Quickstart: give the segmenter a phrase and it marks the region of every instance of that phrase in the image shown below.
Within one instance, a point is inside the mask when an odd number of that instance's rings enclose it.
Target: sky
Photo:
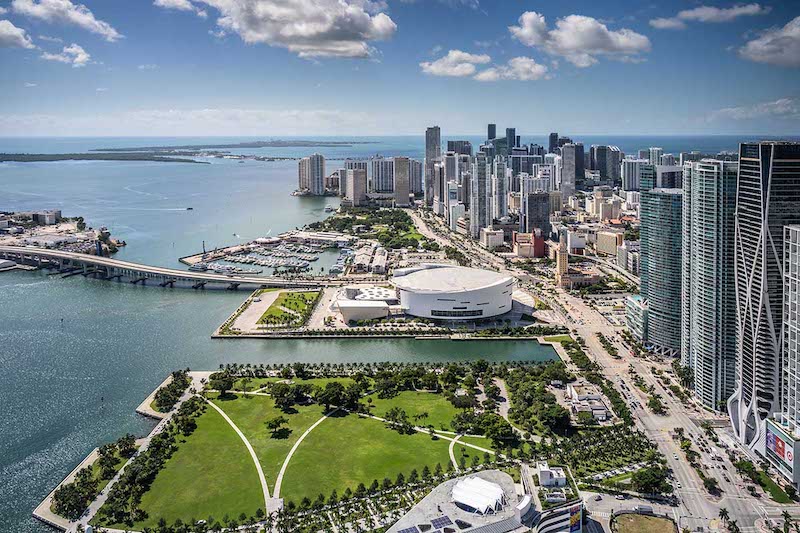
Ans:
[[[798,135],[800,131],[800,0],[777,0],[755,3],[672,1],[575,0],[570,2],[501,0],[84,0],[0,0],[0,136],[141,136],[420,135],[428,125],[441,125],[443,135],[481,134],[489,121],[531,136],[556,131],[571,135],[722,134]]]

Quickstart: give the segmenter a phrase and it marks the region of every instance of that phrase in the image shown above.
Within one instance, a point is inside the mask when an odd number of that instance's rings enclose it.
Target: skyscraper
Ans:
[[[508,193],[506,171],[506,162],[505,158],[497,156],[493,162],[492,181],[492,219],[499,219],[508,215]]]
[[[621,164],[621,169],[622,189],[625,191],[638,191],[640,188],[643,166],[649,164],[649,159],[624,159]]]
[[[524,192],[521,199],[520,228],[520,233],[531,233],[537,228],[541,230],[542,236],[547,237],[551,231],[550,217],[551,211],[550,193],[541,190],[533,192]]]
[[[410,189],[410,161],[408,157],[394,157],[394,184],[395,206],[401,207],[409,205]]]
[[[764,420],[773,413],[781,410],[781,398],[784,393],[782,370],[783,284],[783,248],[784,226],[800,224],[800,143],[794,142],[741,143],[739,151],[739,170],[735,224],[735,267],[737,312],[737,389],[727,402],[734,432],[743,444],[763,452],[766,441]]]
[[[641,192],[641,262],[640,266],[641,286],[641,296],[649,308],[646,344],[662,355],[679,355],[681,347],[681,326],[682,256],[681,252],[682,234],[682,191],[678,189],[657,189]]]
[[[366,204],[367,180],[367,175],[366,170],[359,168],[346,170],[347,178],[347,185],[348,197],[355,208]]]
[[[467,155],[471,156],[473,151],[471,142],[467,140],[447,140],[447,152],[455,152],[456,154]]]
[[[513,149],[516,145],[516,128],[506,128],[506,155],[511,155]]]
[[[423,193],[423,163],[415,159],[410,159],[410,185],[411,193],[415,195]]]
[[[386,193],[394,191],[394,159],[379,156],[371,159],[372,175],[370,188],[372,192]]]
[[[682,365],[693,370],[695,395],[710,409],[721,410],[734,390],[736,353],[736,309],[734,263],[734,220],[738,163],[710,160],[694,163],[686,163],[683,184],[682,254],[683,258],[681,359]]]
[[[490,164],[485,154],[478,152],[475,157],[472,173],[472,181],[470,189],[471,194],[470,207],[470,233],[473,239],[478,239],[480,235],[480,230],[491,224],[490,183]]]
[[[323,195],[325,192],[325,158],[320,154],[316,153],[301,159],[298,163],[298,189],[312,195]]]
[[[487,140],[494,140],[496,137],[496,124],[490,123],[487,127]]]
[[[554,132],[549,134],[549,138],[548,149],[549,153],[555,153],[557,148],[558,148],[558,133]]]
[[[562,198],[566,202],[569,197],[575,195],[576,185],[584,180],[584,151],[583,144],[579,143],[569,143],[561,146],[562,156],[562,163],[561,184]]]
[[[433,188],[434,166],[441,158],[441,131],[439,126],[433,126],[426,129],[425,160],[425,183],[424,187],[425,195],[425,203],[428,207],[433,205]]]
[[[661,165],[661,156],[663,153],[663,148],[657,147],[649,147],[649,159],[651,164],[656,165]]]

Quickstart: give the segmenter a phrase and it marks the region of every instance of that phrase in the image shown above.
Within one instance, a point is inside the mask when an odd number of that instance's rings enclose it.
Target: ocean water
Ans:
[[[493,360],[552,359],[555,352],[534,342],[463,342],[396,340],[311,340],[307,341],[211,340],[210,333],[245,299],[245,292],[174,290],[133,286],[76,277],[65,279],[42,272],[0,273],[0,473],[0,530],[4,532],[41,532],[50,530],[30,517],[35,506],[92,448],[127,433],[145,434],[152,424],[134,413],[135,406],[175,368],[213,369],[224,363],[459,360],[482,357]],[[180,267],[176,258],[210,248],[287,230],[325,217],[324,206],[336,199],[292,197],[296,181],[296,162],[242,162],[213,159],[210,165],[146,162],[0,163],[0,211],[60,208],[66,216],[84,216],[91,226],[107,225],[114,235],[129,242],[116,257],[149,264]],[[118,144],[121,140],[53,139],[0,139],[0,152],[66,152]],[[190,143],[194,140],[136,139],[134,144]]]

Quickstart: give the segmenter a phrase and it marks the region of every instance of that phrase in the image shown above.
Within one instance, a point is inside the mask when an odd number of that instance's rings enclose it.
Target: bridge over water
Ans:
[[[248,289],[275,287],[314,287],[344,284],[342,280],[289,280],[282,278],[266,276],[244,276],[190,271],[145,265],[111,258],[66,251],[32,247],[0,246],[0,258],[11,260],[21,264],[26,264],[44,268],[56,269],[65,277],[76,275],[90,276],[101,279],[164,287],[180,287],[197,289],[210,288],[235,290],[239,288]]]

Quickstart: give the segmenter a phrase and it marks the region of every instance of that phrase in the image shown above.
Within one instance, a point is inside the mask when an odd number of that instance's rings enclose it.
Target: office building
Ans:
[[[661,355],[679,355],[681,347],[681,310],[682,256],[681,252],[682,236],[682,191],[678,189],[663,189],[657,188],[641,193],[641,265],[641,295],[648,307],[648,329],[646,345]]]
[[[422,162],[414,159],[409,159],[410,167],[409,176],[411,193],[415,195],[422,194],[423,192],[423,180],[424,172],[423,170],[424,166]]]
[[[579,143],[568,143],[561,147],[562,166],[561,183],[562,199],[566,202],[570,196],[574,195],[578,184],[582,183],[584,179],[584,151],[583,144]]]
[[[394,174],[394,198],[395,206],[400,207],[404,207],[409,205],[410,191],[410,160],[406,157],[395,157],[393,166]]]
[[[379,157],[372,158],[370,162],[372,170],[370,191],[377,193],[389,193],[394,191],[394,158]]]
[[[558,133],[554,132],[553,132],[549,134],[548,151],[550,153],[555,153],[557,148],[558,148]]]
[[[682,365],[693,369],[695,394],[708,409],[721,410],[734,390],[736,351],[736,308],[734,264],[734,220],[738,163],[703,159],[703,162],[687,163],[683,184],[682,254],[683,258],[681,359]]]
[[[619,230],[607,230],[605,231],[598,231],[596,235],[596,239],[595,248],[598,255],[617,256],[617,248],[623,244],[624,232]]]
[[[643,165],[649,164],[649,159],[624,159],[621,163],[621,173],[622,189],[625,191],[638,191],[640,187]]]
[[[663,148],[657,147],[649,147],[648,157],[651,164],[656,165],[661,165],[661,157],[663,153]]]
[[[494,140],[496,137],[496,124],[488,124],[487,129],[487,140]]]
[[[727,402],[734,432],[740,442],[763,453],[767,440],[764,421],[772,414],[781,410],[782,396],[786,396],[782,375],[783,351],[782,334],[784,310],[783,248],[784,226],[800,224],[800,143],[794,142],[741,143],[739,151],[739,169],[735,223],[735,269],[737,312],[737,389]]]
[[[324,195],[325,191],[324,183],[325,181],[325,158],[320,154],[316,153],[301,159],[298,164],[298,189],[312,195]]]
[[[487,227],[491,224],[491,196],[490,191],[491,181],[490,177],[491,169],[491,165],[485,154],[479,151],[475,158],[471,175],[472,180],[470,190],[471,195],[469,213],[470,211],[470,234],[472,238],[478,240],[480,233],[480,229]]]
[[[360,168],[346,170],[347,178],[347,187],[348,194],[347,199],[349,199],[353,207],[365,206],[367,202],[366,192],[367,194],[367,174],[365,170]]]
[[[660,159],[660,164],[663,165],[668,165],[673,166],[676,164],[676,160],[673,154],[663,154]]]
[[[448,140],[447,143],[447,152],[455,152],[456,154],[467,155],[472,156],[472,145],[470,141],[464,140]]]
[[[782,386],[783,396],[783,411],[766,420],[766,437],[765,456],[774,467],[797,489],[800,484],[800,400],[800,226],[786,226],[784,230],[784,276],[783,353],[784,382]]]
[[[433,188],[434,168],[435,164],[439,162],[441,158],[441,131],[439,126],[433,126],[426,129],[425,158],[425,182],[424,186],[425,200],[425,205],[432,206],[434,194]]]
[[[512,149],[517,146],[516,139],[517,139],[516,132],[516,128],[506,128],[506,138],[505,136],[506,144],[506,155],[512,155]]]
[[[434,213],[441,216],[444,216],[445,212],[444,213],[447,194],[445,172],[445,164],[442,162],[438,162],[434,165],[433,174],[433,201],[432,208]]]
[[[546,237],[550,235],[551,231],[550,216],[551,212],[550,205],[550,193],[541,191],[539,192],[523,193],[521,200],[521,204],[519,230],[522,233],[532,233],[537,229],[541,230],[542,235]]]
[[[493,163],[492,176],[492,219],[499,219],[508,215],[508,180],[506,174],[506,160],[502,157],[496,157]]]

